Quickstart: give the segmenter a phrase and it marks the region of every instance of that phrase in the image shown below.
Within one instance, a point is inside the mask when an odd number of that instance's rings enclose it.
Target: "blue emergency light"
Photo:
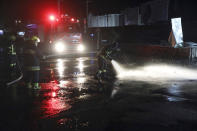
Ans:
[[[0,30],[0,35],[3,35],[4,33],[4,31],[2,30]]]
[[[24,36],[25,34],[25,32],[18,32],[17,34],[20,36]]]

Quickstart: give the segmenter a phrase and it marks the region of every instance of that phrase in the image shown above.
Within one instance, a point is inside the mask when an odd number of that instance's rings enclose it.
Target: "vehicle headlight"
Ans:
[[[58,52],[63,52],[65,50],[65,46],[63,42],[59,42],[55,43],[55,50]]]
[[[85,49],[84,45],[80,45],[82,44],[78,45],[77,50],[82,52],[82,51],[86,50]]]

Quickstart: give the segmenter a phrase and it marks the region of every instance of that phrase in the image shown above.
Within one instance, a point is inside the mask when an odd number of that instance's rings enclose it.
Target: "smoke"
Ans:
[[[117,78],[120,80],[127,80],[146,81],[162,81],[181,80],[197,80],[197,71],[193,69],[188,68],[175,65],[163,64],[148,64],[144,66],[138,67],[125,68],[124,66],[113,60],[112,63],[113,66],[116,71],[117,75]]]

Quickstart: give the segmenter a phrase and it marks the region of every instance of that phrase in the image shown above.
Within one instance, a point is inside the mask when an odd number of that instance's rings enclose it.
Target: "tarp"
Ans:
[[[142,19],[142,23],[146,25],[146,24],[150,24],[163,21],[167,21],[169,16],[168,17],[169,10],[168,12],[169,8],[169,0],[154,0],[156,1],[152,1],[142,4],[140,8],[141,12]]]
[[[177,43],[179,45],[180,43],[183,47],[182,43],[183,45],[183,36],[182,25],[181,18],[173,18],[175,19],[171,19],[172,27],[172,31],[174,35],[176,41],[176,45]]]

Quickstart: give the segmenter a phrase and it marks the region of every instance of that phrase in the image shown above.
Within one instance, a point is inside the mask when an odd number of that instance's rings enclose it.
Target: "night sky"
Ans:
[[[11,19],[21,18],[24,19],[29,19],[40,18],[45,11],[45,10],[49,10],[54,11],[56,7],[56,3],[55,0],[1,0],[0,5],[0,11],[1,9],[0,15],[2,16],[1,18],[12,20]]]
[[[21,18],[26,20],[31,19],[39,19],[44,17],[44,14],[51,12],[57,12],[57,0],[0,0],[0,17],[1,15],[0,21],[10,20],[18,18]],[[92,0],[88,0],[90,1],[89,6],[89,11],[98,14],[117,12],[122,9],[124,8],[133,6],[138,4],[140,0]],[[85,15],[86,5],[86,0],[64,0],[63,4],[64,12],[73,16],[79,17],[83,17]]]
[[[57,12],[57,0],[0,0],[0,23],[3,21],[10,21],[16,19],[32,20],[36,20],[36,21],[45,19],[45,15],[48,13],[53,12]],[[149,0],[88,0],[89,2],[89,12],[92,12],[93,14],[100,15],[108,13],[119,13],[121,9],[122,10],[129,7],[133,7],[140,4],[144,2],[151,1]],[[75,17],[84,17],[86,13],[86,0],[63,0],[63,12]],[[189,8],[182,8],[180,5],[180,12],[185,10],[185,13]],[[169,0],[171,1],[188,1],[186,0]],[[195,1],[193,0],[186,2],[194,5],[192,1]],[[182,6],[183,5],[187,5],[183,2]],[[194,7],[196,8],[196,6],[192,6]]]

